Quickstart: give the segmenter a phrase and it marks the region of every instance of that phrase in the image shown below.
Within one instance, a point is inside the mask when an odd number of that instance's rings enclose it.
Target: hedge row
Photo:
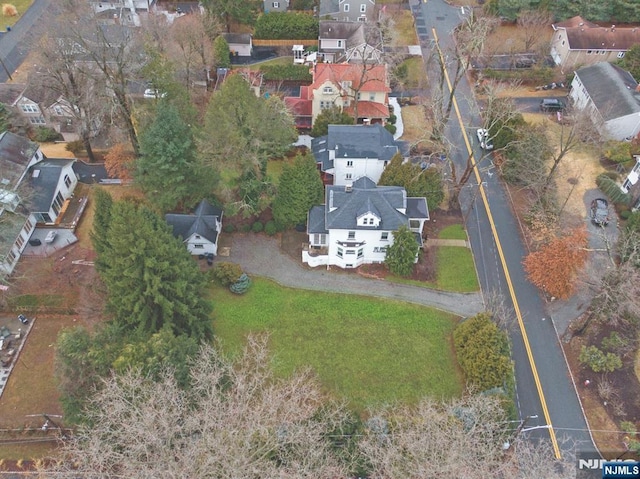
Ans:
[[[312,77],[309,66],[289,64],[287,65],[264,65],[260,67],[260,70],[263,74],[265,80],[270,80],[277,81],[281,80],[312,81]]]
[[[310,15],[300,13],[280,12],[272,12],[258,17],[255,27],[254,36],[257,39],[316,39],[319,35],[319,24],[318,19]]]

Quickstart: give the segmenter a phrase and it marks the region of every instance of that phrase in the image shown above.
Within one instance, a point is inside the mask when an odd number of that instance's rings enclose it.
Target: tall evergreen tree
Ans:
[[[218,35],[215,39],[213,43],[213,54],[215,61],[215,66],[221,68],[227,68],[231,66],[230,55],[230,51],[228,43],[222,35]]]
[[[180,241],[175,239],[164,220],[147,208],[125,201],[121,201],[114,204],[111,210],[111,219],[107,234],[108,249],[99,255],[99,262],[110,265],[100,273],[107,288],[108,294],[107,307],[113,314],[116,321],[130,331],[154,333],[166,328],[177,335],[184,333],[198,340],[211,336],[210,304],[201,297],[204,283],[203,276]]]
[[[323,185],[314,158],[309,155],[297,155],[292,164],[284,165],[279,181],[277,193],[273,203],[273,217],[279,224],[289,227],[298,224],[305,223],[307,214],[310,208],[322,202],[323,194]]]
[[[405,189],[409,197],[426,197],[429,208],[434,209],[438,207],[444,198],[444,190],[442,176],[441,172],[439,168],[429,168],[423,169],[422,165],[412,163],[404,160],[400,154],[396,154],[384,170],[378,183],[380,186],[399,186]]]
[[[403,225],[397,231],[393,232],[393,244],[388,247],[385,259],[385,263],[392,273],[402,276],[407,276],[411,275],[417,254],[419,250],[419,246],[416,240],[415,235],[408,227]]]
[[[98,255],[98,260],[96,264],[98,271],[101,271],[108,266],[100,261],[109,248],[108,241],[108,232],[111,216],[111,211],[113,204],[112,196],[105,190],[100,188],[95,191],[94,200],[95,203],[94,210],[93,228],[90,235],[94,249]]]
[[[227,32],[230,32],[231,24],[234,22],[250,25],[254,23],[262,3],[258,0],[203,0],[202,4],[212,15],[225,25]]]
[[[195,156],[195,147],[190,127],[180,116],[176,108],[165,101],[160,101],[155,119],[140,137],[141,157],[136,164],[136,179],[152,203],[163,212],[181,206],[191,206],[212,189],[212,176],[201,167]]]

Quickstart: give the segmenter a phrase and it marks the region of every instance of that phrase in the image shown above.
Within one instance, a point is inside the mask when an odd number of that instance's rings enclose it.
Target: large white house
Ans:
[[[220,208],[212,205],[205,200],[202,200],[193,214],[169,214],[165,215],[165,219],[171,227],[174,236],[181,239],[186,246],[188,251],[193,255],[210,254],[217,255],[218,241],[218,237],[222,227],[222,217],[223,213]]]
[[[636,81],[629,72],[607,62],[600,62],[577,70],[571,84],[570,96],[576,109],[588,111],[590,116],[603,135],[613,139],[620,140],[631,139],[640,133],[640,89]]]
[[[77,183],[77,179],[72,167],[74,160],[64,159],[46,159],[38,145],[27,139],[9,132],[5,132],[0,135],[0,274],[5,275],[11,274],[25,248],[37,224],[54,225],[63,213],[66,203],[70,198]]]
[[[397,153],[403,154],[404,144],[395,140],[392,134],[380,124],[373,125],[329,125],[328,135],[312,139],[312,152],[324,175],[323,181],[327,184],[331,183],[335,185],[347,185],[362,177],[366,176],[374,182],[378,182],[386,166]]]
[[[364,176],[347,186],[326,186],[325,204],[312,207],[308,214],[307,231],[309,238],[309,247],[302,252],[302,260],[310,266],[333,265],[343,268],[355,268],[364,264],[381,263],[385,260],[387,248],[393,244],[393,233],[403,225],[409,227],[415,234],[416,240],[422,248],[422,231],[425,222],[429,220],[429,214],[426,198],[408,198],[404,189],[396,186],[378,186],[369,178]]]

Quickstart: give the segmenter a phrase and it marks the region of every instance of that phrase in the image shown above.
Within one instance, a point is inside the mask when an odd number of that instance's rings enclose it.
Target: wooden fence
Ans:
[[[270,39],[257,39],[253,38],[252,42],[254,46],[267,47],[271,47],[288,46],[293,47],[293,45],[302,45],[306,47],[311,46],[318,46],[318,39],[296,40],[284,39],[280,40]]]

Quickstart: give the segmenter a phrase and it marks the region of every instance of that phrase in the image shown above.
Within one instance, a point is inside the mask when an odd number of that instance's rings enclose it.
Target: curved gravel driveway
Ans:
[[[233,234],[229,260],[240,264],[247,273],[272,279],[283,286],[336,293],[356,294],[388,298],[429,306],[465,317],[472,316],[484,310],[480,293],[456,293],[446,292],[366,278],[349,273],[345,273],[336,267],[336,271],[327,271],[325,267],[310,269],[305,268],[288,256],[280,251],[277,239],[255,234]]]

